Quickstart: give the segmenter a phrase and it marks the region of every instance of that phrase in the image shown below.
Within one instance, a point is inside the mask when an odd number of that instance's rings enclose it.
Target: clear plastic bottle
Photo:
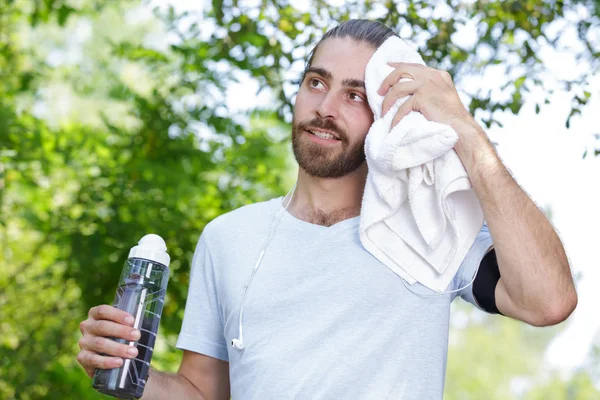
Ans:
[[[142,332],[138,342],[121,339],[113,339],[120,343],[137,347],[138,351],[137,357],[133,359],[124,359],[121,367],[112,369],[96,369],[92,385],[98,391],[115,397],[129,399],[136,399],[142,396],[144,388],[149,372],[151,359],[161,316],[169,277],[169,268],[170,258],[166,251],[166,244],[159,235],[149,234],[143,237],[136,246],[132,248],[123,269],[113,305],[118,308],[127,312],[135,318],[134,327]]]

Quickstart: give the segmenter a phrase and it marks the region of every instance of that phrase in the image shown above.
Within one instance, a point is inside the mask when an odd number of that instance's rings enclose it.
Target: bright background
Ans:
[[[538,1],[452,1],[390,2],[387,6],[362,2],[257,2],[159,0],[122,2],[51,0],[40,3],[14,0],[0,6],[0,266],[0,399],[105,398],[91,390],[90,382],[76,362],[78,325],[92,305],[110,302],[127,251],[145,232],[157,232],[166,239],[173,261],[168,297],[153,366],[174,372],[181,356],[174,346],[181,321],[193,248],[204,225],[216,216],[236,207],[286,193],[297,170],[289,150],[290,109],[305,55],[325,29],[348,17],[381,18],[420,50],[430,65],[450,70],[464,102],[486,128],[499,153],[519,183],[547,213],[563,240],[577,281],[579,304],[571,318],[555,327],[535,328],[503,318],[486,315],[459,301],[454,303],[445,399],[600,399],[600,297],[595,228],[600,225],[600,189],[597,183],[600,172],[597,114],[599,107],[598,51],[600,44],[597,1],[557,3]]]

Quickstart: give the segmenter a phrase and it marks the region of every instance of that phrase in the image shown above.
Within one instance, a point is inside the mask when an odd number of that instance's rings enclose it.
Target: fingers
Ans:
[[[116,341],[110,338],[122,339],[129,341],[137,341],[141,335],[140,331],[133,328],[133,318],[130,314],[111,306],[104,305],[91,308],[87,319],[79,324],[82,336],[79,342],[80,351],[77,357],[78,362],[83,366],[88,376],[92,377],[96,368],[107,369],[116,368],[122,365],[124,358],[134,358],[138,352],[136,348]]]
[[[134,321],[133,316],[115,307],[107,305],[101,305],[92,308],[89,310],[88,317],[92,319],[99,320],[108,320],[132,326]]]
[[[77,356],[77,360],[82,366],[85,370],[89,377],[93,377],[95,369],[106,369],[119,368],[123,363],[122,358],[101,356],[101,355],[88,350],[81,350]]]
[[[120,343],[111,339],[99,336],[85,335],[79,341],[79,346],[81,350],[90,351],[108,356],[112,356],[124,358],[134,358],[138,353],[137,348],[129,345]]]
[[[398,110],[392,121],[391,128],[394,128],[400,121],[403,117],[407,115],[412,111],[413,111],[414,103],[414,97],[411,97],[411,98],[401,105]]]
[[[395,104],[397,100],[409,95],[413,95],[418,88],[420,87],[420,83],[413,81],[409,81],[405,82],[399,82],[392,86],[385,96],[382,105],[382,116],[384,116],[394,104]]]
[[[416,75],[419,75],[423,69],[428,68],[422,65],[413,63],[395,63],[391,62],[387,64],[396,69],[388,75],[384,80],[377,93],[384,96],[390,88],[396,84],[399,80],[403,78],[407,78],[413,80],[418,80]]]
[[[414,77],[402,70],[397,69],[393,71],[385,78],[377,92],[380,95],[385,95],[391,87],[393,87],[401,79],[405,78],[409,79],[414,80]]]
[[[396,126],[400,120],[412,111],[420,112],[427,120],[448,124],[454,120],[466,118],[473,119],[469,114],[465,115],[464,109],[450,75],[448,72],[431,68],[421,64],[405,63],[387,63],[394,69],[384,80],[378,91],[380,95],[385,96],[382,103],[382,115],[386,114],[398,100],[410,95],[408,100],[401,105],[393,117],[392,128]],[[404,78],[410,78],[409,82]]]
[[[84,321],[80,325],[80,329],[84,336],[87,335],[109,337],[134,341],[139,339],[140,335],[140,331],[129,326],[106,320],[97,320],[89,319]]]

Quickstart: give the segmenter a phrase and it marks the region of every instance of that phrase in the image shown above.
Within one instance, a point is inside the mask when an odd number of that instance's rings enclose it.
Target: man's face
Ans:
[[[364,83],[365,68],[375,49],[369,44],[357,42],[348,38],[330,38],[321,43],[314,55],[312,64],[308,70],[298,92],[292,125],[292,141],[294,154],[300,167],[312,176],[326,178],[339,178],[357,169],[365,161],[364,148],[365,138],[373,121],[373,115],[368,105]]]

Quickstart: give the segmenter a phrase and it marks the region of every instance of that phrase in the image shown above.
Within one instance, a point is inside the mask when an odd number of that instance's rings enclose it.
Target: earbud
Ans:
[[[283,212],[279,213],[279,209],[273,216],[269,229],[269,233],[263,246],[258,254],[257,261],[247,282],[244,286],[240,308],[238,321],[239,325],[238,327],[239,339],[235,338],[231,340],[231,345],[238,350],[242,350],[245,348],[243,340],[243,313],[246,297],[251,283],[260,265],[265,254],[266,248],[289,206],[293,198],[297,183],[295,183],[291,190],[284,198],[284,199],[290,195],[288,202],[283,208]],[[278,220],[277,217],[278,213],[280,214]]]
[[[237,349],[240,350],[244,349],[244,345],[242,340],[238,339],[233,339],[231,342],[232,346]]]

